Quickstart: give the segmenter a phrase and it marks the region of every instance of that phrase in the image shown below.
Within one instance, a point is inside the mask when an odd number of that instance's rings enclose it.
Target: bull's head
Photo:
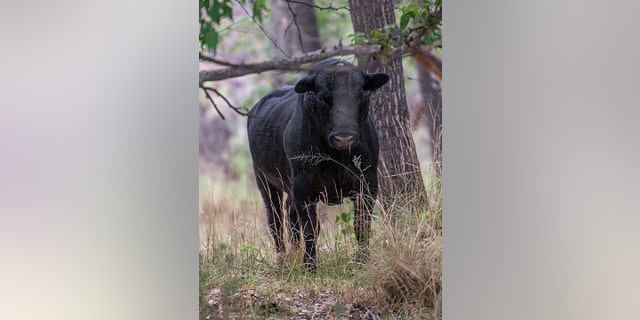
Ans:
[[[359,144],[361,132],[369,112],[369,97],[371,92],[381,87],[388,82],[389,76],[383,73],[364,73],[356,69],[351,63],[338,59],[328,59],[313,66],[319,70],[311,73],[296,84],[295,89],[296,93],[312,93],[304,107],[314,109],[306,111],[313,115],[314,120],[324,128],[327,140],[330,146],[339,150],[351,149]]]

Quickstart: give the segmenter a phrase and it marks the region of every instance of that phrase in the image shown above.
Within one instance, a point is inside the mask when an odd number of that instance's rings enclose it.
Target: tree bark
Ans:
[[[423,104],[418,112],[416,112],[416,119],[418,122],[421,118],[425,120],[430,133],[430,141],[432,154],[433,172],[436,176],[441,176],[442,154],[442,107],[441,88],[439,80],[432,76],[431,70],[421,63],[417,63],[417,67],[419,75]],[[437,69],[441,70],[441,62],[431,57],[425,57],[435,64]]]
[[[385,57],[379,54],[365,55],[358,56],[359,65],[367,72],[384,72],[390,76],[389,83],[371,95],[371,111],[378,133],[380,141],[380,153],[379,172],[382,195],[381,202],[385,205],[392,203],[401,195],[426,199],[426,193],[410,125],[410,117],[406,99],[401,52],[395,50],[390,57]],[[368,34],[373,30],[395,23],[394,0],[349,0],[354,31]]]

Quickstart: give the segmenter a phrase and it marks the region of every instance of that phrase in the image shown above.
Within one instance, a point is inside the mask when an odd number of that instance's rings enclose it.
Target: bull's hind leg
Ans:
[[[265,204],[267,216],[268,227],[273,238],[276,249],[276,254],[278,259],[285,251],[283,235],[283,217],[282,204],[283,192],[267,181],[266,178],[255,169],[258,188]]]

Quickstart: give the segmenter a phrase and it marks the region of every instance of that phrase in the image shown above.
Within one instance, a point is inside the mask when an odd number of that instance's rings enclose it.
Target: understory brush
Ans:
[[[314,273],[304,271],[302,260],[303,250],[287,247],[287,254],[276,260],[273,242],[268,230],[263,205],[253,181],[242,180],[219,185],[207,180],[202,182],[200,213],[200,319],[245,318],[279,319],[284,318],[370,318],[414,318],[441,319],[442,269],[442,214],[440,180],[427,175],[427,195],[410,196],[404,195],[392,195],[399,200],[387,206],[377,205],[374,213],[368,260],[358,263],[354,257],[358,249],[353,230],[352,204],[347,201],[342,205],[330,207],[318,204],[318,216],[322,226],[318,243],[318,266]]]

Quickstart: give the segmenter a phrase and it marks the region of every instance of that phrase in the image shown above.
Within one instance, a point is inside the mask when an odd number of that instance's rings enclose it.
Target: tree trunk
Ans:
[[[371,110],[380,140],[380,154],[379,171],[382,197],[381,202],[385,205],[393,203],[401,195],[411,197],[419,197],[421,201],[427,198],[410,126],[410,117],[406,100],[401,53],[397,52],[390,57],[383,57],[379,55],[358,56],[359,65],[368,72],[383,72],[391,76],[388,84],[371,95]],[[373,30],[395,23],[394,0],[349,0],[354,31],[368,34]]]
[[[424,117],[427,127],[429,128],[432,157],[433,173],[439,177],[441,173],[442,159],[442,103],[440,82],[433,76],[429,69],[418,62],[417,67],[419,74],[421,92],[423,97],[423,105],[417,113],[416,117],[418,121]],[[440,69],[442,64],[436,59],[430,58]]]

